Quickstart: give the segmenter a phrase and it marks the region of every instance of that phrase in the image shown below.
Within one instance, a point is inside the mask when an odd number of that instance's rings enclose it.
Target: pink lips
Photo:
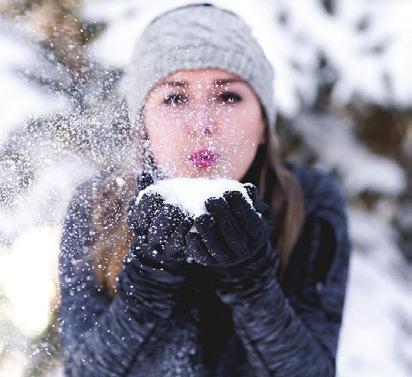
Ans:
[[[219,155],[206,149],[200,149],[200,150],[193,152],[195,153],[190,154],[188,158],[190,161],[195,167],[202,168],[208,167],[215,163],[216,161],[219,157]]]

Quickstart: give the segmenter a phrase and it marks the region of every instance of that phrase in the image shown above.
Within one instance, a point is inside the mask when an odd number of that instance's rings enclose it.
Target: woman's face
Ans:
[[[252,163],[259,143],[264,139],[264,120],[259,101],[250,86],[236,75],[222,69],[207,68],[201,69],[177,71],[158,82],[145,99],[143,111],[144,123],[151,145],[152,154],[156,163],[168,177],[199,177],[241,179]]]

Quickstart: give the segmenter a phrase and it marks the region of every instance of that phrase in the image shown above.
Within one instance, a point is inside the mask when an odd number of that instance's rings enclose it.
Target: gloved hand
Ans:
[[[181,273],[185,271],[187,267],[185,252],[186,246],[185,237],[193,223],[193,219],[179,208],[169,203],[165,203],[164,199],[158,193],[145,193],[140,200],[138,204],[132,203],[128,211],[127,220],[129,227],[134,231],[135,237],[133,249],[135,256],[144,263],[156,268],[162,268],[170,272]]]
[[[245,185],[253,204],[253,208],[239,191],[228,191],[224,193],[223,198],[210,198],[204,203],[208,212],[195,219],[194,225],[199,233],[189,233],[186,237],[188,248],[188,254],[208,271],[212,281],[219,295],[231,294],[237,291],[250,295],[252,289],[259,289],[259,284],[255,282],[263,277],[265,270],[270,267],[277,268],[277,255],[271,244],[270,238],[273,226],[269,205],[264,202],[258,197],[256,186],[252,185]],[[226,299],[231,300],[227,295]]]
[[[143,173],[138,177],[136,194],[130,203],[126,219],[129,226],[135,234],[135,238],[126,258],[124,269],[125,274],[122,278],[123,293],[128,292],[127,283],[136,286],[136,290],[130,294],[134,299],[134,303],[153,307],[153,313],[160,313],[167,318],[173,306],[174,296],[184,284],[186,279],[186,273],[190,267],[185,258],[185,235],[193,225],[193,220],[177,207],[165,202],[159,194],[153,193],[145,193],[136,205],[135,198],[140,190],[152,184],[153,180],[148,173]]]

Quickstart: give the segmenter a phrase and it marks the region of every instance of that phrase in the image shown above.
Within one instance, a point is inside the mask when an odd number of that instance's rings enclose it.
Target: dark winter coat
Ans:
[[[65,376],[75,377],[166,376],[289,376],[327,377],[335,375],[337,349],[345,297],[351,246],[348,233],[345,201],[336,180],[329,174],[320,170],[285,161],[285,165],[296,177],[304,192],[305,210],[305,222],[291,257],[282,286],[276,280],[259,301],[250,306],[238,305],[230,307],[219,300],[215,293],[202,284],[202,279],[188,288],[187,295],[180,300],[170,318],[165,319],[142,309],[141,315],[130,315],[123,299],[118,295],[111,299],[100,289],[90,261],[76,272],[76,265],[81,258],[88,258],[87,249],[84,245],[87,235],[90,208],[86,204],[90,186],[88,182],[80,185],[70,203],[65,220],[59,260],[59,273],[61,296],[61,321]]]

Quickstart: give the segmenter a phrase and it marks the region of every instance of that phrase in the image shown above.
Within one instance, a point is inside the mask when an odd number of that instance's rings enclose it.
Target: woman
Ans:
[[[275,130],[275,109],[272,90],[273,69],[245,22],[233,13],[209,4],[191,4],[163,13],[150,23],[137,43],[123,86],[131,125],[133,145],[140,160],[125,161],[124,165],[105,170],[77,188],[66,216],[59,260],[62,329],[65,376],[335,376],[337,347],[342,318],[351,245],[348,234],[344,199],[336,181],[325,172],[280,160]],[[155,195],[145,195],[136,206],[134,200],[140,190],[166,177],[224,177],[252,183],[257,190],[248,190],[254,209],[235,191],[229,191],[219,198],[211,198],[205,202],[208,213],[193,220]],[[199,234],[188,232],[194,224]]]

